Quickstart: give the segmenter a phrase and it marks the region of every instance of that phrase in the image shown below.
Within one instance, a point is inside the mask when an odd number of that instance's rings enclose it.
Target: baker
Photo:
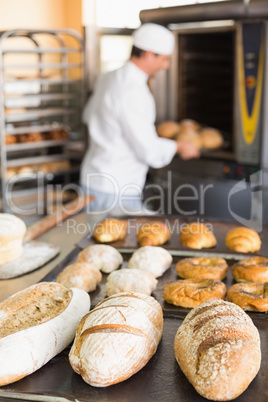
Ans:
[[[80,180],[83,189],[86,193],[94,196],[95,200],[87,206],[88,211],[100,211],[118,215],[144,212],[142,201],[142,194],[149,167],[160,168],[169,164],[177,152],[184,159],[199,157],[199,150],[191,143],[158,137],[155,126],[156,112],[154,99],[147,84],[149,78],[155,76],[160,70],[169,68],[171,55],[174,47],[174,36],[169,30],[162,26],[151,23],[142,24],[133,34],[133,45],[130,58],[123,67],[99,76],[93,94],[86,104],[83,113],[83,122],[87,125],[90,138],[89,143],[89,148],[82,163]]]

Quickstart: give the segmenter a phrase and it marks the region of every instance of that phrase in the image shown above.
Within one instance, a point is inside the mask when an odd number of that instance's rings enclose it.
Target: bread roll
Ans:
[[[75,340],[71,349],[69,356],[70,363],[75,372],[81,375],[85,382],[93,386],[100,387],[106,387],[123,381],[130,377],[144,367],[156,351],[162,335],[163,323],[163,316],[160,304],[152,297],[139,293],[120,293],[106,299],[100,303],[88,314],[82,319],[77,329]]]
[[[98,269],[105,273],[109,273],[119,268],[123,261],[123,256],[113,247],[108,245],[94,244],[89,246],[82,251],[78,255],[77,262],[86,262],[94,265]]]
[[[151,272],[138,269],[130,269],[126,268],[115,271],[109,274],[107,278],[106,287],[106,291],[107,297],[117,293],[122,292],[138,292],[143,293],[149,295],[155,290],[158,282],[154,276]]]
[[[255,230],[245,227],[237,227],[230,230],[227,234],[225,240],[226,245],[229,249],[244,253],[253,252],[258,251],[261,247],[261,240],[258,234]]]
[[[136,250],[132,255],[129,261],[129,268],[136,268],[147,271],[151,272],[155,278],[162,276],[167,269],[169,268],[172,263],[172,257],[170,253],[162,247],[149,246],[145,246]]]
[[[180,121],[181,130],[187,130],[189,129],[197,131],[200,130],[201,126],[199,123],[192,119],[184,119]]]
[[[170,238],[171,234],[169,229],[163,222],[159,221],[152,221],[142,225],[139,229],[137,235],[138,244],[141,246],[158,246],[163,244],[167,242]]]
[[[87,292],[94,291],[99,283],[100,283],[102,279],[102,275],[99,269],[94,266],[93,264],[76,262],[76,263],[70,265],[65,268],[56,278],[56,282],[60,283],[68,288],[77,288],[82,289]]]
[[[234,399],[244,392],[259,371],[261,360],[260,337],[257,329],[248,315],[239,307],[232,303],[221,300],[210,300],[192,310],[186,317],[176,334],[174,342],[175,357],[181,369],[200,395],[208,399],[216,401],[225,401]]]
[[[238,305],[245,310],[251,311],[262,312],[268,312],[268,283],[259,283],[247,282],[245,283],[238,283],[233,285],[228,289],[227,296],[229,301],[234,303]]]
[[[161,123],[156,127],[156,129],[159,136],[159,137],[170,138],[170,139],[174,138],[178,134],[180,130],[180,126],[177,122],[173,121],[165,121]]]
[[[191,248],[199,249],[206,248],[210,248],[215,246],[217,242],[214,235],[205,224],[197,222],[193,222],[191,223],[182,225],[180,232],[180,239],[181,245]]]
[[[228,265],[225,259],[221,258],[201,257],[194,257],[192,258],[184,258],[179,261],[176,265],[176,270],[178,275],[183,278],[207,279],[222,280],[227,274],[228,269]]]
[[[264,283],[268,282],[268,258],[257,256],[251,257],[245,258],[232,265],[232,274],[237,282],[257,282]]]
[[[126,236],[126,231],[128,223],[129,222],[125,220],[121,220],[113,218],[108,218],[103,221],[98,223],[95,228],[93,234],[94,238],[98,241],[102,243],[112,242],[118,240],[123,240]]]
[[[13,261],[17,259],[22,255],[23,249],[23,239],[25,235],[26,231],[26,226],[24,222],[19,218],[14,215],[6,213],[0,213],[0,265]]]
[[[169,303],[174,305],[179,306],[186,308],[192,308],[197,306],[201,304],[205,301],[213,299],[224,299],[226,292],[226,287],[223,282],[210,279],[195,279],[191,278],[189,279],[177,280],[177,281],[168,283],[164,286],[163,297],[165,301]]]
[[[223,137],[220,131],[216,129],[208,127],[206,127],[200,131],[200,137],[202,145],[203,148],[210,149],[215,149],[221,147],[223,144]]]
[[[2,363],[0,366],[0,386],[5,385],[16,381],[34,372],[67,347],[74,337],[76,328],[82,317],[89,311],[90,305],[89,295],[81,289],[73,289],[69,290],[60,284],[43,282],[32,286],[11,296],[0,304],[0,359]]]
[[[180,141],[184,141],[192,143],[196,148],[200,149],[202,146],[202,141],[199,133],[196,131],[192,129],[186,129],[182,131],[181,131],[178,136],[177,139]]]

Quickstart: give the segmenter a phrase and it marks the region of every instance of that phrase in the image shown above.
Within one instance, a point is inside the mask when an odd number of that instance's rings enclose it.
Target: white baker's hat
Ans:
[[[167,55],[172,54],[174,46],[174,37],[172,33],[166,28],[160,25],[152,23],[145,23],[138,28],[133,34],[133,45],[142,50],[151,51],[157,54]]]

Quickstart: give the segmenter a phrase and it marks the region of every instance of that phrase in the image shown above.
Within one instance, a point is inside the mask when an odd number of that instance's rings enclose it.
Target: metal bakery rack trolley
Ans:
[[[0,32],[0,98],[1,184],[2,210],[8,212],[10,197],[22,197],[36,193],[37,186],[42,186],[56,178],[66,184],[70,174],[78,171],[83,151],[84,135],[81,119],[81,113],[86,94],[84,43],[80,36],[76,31],[68,29],[50,30],[26,30],[17,29]]]

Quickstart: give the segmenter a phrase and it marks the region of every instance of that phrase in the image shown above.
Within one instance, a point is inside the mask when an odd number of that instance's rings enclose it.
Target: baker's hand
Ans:
[[[177,152],[180,156],[181,158],[185,160],[193,158],[199,158],[200,156],[200,152],[198,148],[192,143],[187,141],[182,141],[178,140],[177,143]]]

